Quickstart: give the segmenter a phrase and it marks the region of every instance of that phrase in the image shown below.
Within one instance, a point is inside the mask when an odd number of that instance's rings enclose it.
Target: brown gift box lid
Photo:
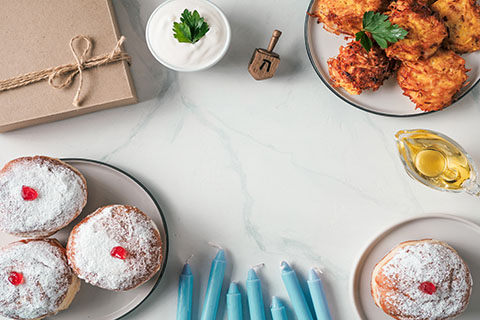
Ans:
[[[77,35],[87,35],[93,42],[91,57],[111,52],[120,38],[111,1],[105,0],[0,0],[0,80],[4,80],[23,74],[65,64],[75,63],[75,59],[70,49],[70,39]],[[0,92],[0,133],[42,123],[49,122],[104,109],[138,102],[127,62],[123,61],[83,71],[83,87],[80,94],[81,102],[79,107],[72,106],[72,102],[78,86],[79,76],[77,75],[69,87],[62,89],[54,89],[45,80],[22,87]]]

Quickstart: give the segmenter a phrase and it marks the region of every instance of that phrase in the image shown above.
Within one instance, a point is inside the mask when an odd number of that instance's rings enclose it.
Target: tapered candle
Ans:
[[[242,297],[237,285],[234,281],[230,285],[228,292],[226,296],[227,303],[227,307],[228,319],[231,320],[243,320]]]
[[[262,294],[261,283],[254,269],[249,269],[246,283],[248,303],[250,315],[250,320],[264,320],[266,319],[264,306]]]
[[[331,315],[328,306],[323,286],[318,274],[314,268],[312,268],[309,273],[309,276],[307,282],[312,300],[316,316],[318,320],[332,320]]]
[[[277,297],[273,296],[272,298],[271,309],[272,319],[275,320],[288,320],[288,319],[285,307]]]
[[[223,282],[226,266],[226,262],[224,250],[220,249],[212,262],[210,274],[207,286],[203,308],[201,316],[201,320],[215,320],[218,308]]]
[[[312,314],[307,304],[307,302],[295,272],[288,264],[288,263],[284,261],[281,264],[282,271],[282,275],[281,275],[291,302],[295,313],[299,320],[313,320]]]
[[[190,320],[191,318],[192,305],[193,283],[193,275],[189,264],[187,263],[183,266],[183,270],[180,276],[179,281],[178,294],[177,315],[176,320]]]

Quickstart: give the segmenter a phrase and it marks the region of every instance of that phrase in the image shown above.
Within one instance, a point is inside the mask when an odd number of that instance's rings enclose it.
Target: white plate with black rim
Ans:
[[[88,198],[87,205],[77,219],[51,237],[58,239],[64,246],[72,228],[86,216],[94,211],[99,207],[110,204],[125,204],[137,207],[149,216],[154,221],[158,228],[164,245],[164,260],[160,271],[146,283],[135,289],[124,292],[113,292],[89,285],[82,281],[80,290],[69,308],[48,319],[57,320],[118,320],[131,312],[147,299],[157,286],[165,271],[168,255],[168,232],[165,218],[158,203],[148,189],[132,176],[124,171],[108,164],[93,160],[83,159],[61,159],[78,169],[84,176],[87,182],[88,192]],[[0,232],[0,248],[11,242],[20,240],[19,238]],[[1,320],[8,319],[0,316]]]
[[[397,117],[407,117],[423,115],[430,113],[415,109],[415,106],[403,92],[396,82],[396,77],[394,76],[387,80],[379,90],[373,92],[370,90],[365,91],[360,95],[351,95],[341,88],[334,88],[331,82],[328,70],[327,60],[338,55],[340,46],[345,45],[347,42],[344,35],[338,35],[328,32],[323,29],[323,24],[318,24],[316,18],[306,15],[304,30],[305,41],[307,53],[313,67],[317,74],[326,86],[338,97],[345,102],[359,109],[379,115]],[[469,77],[465,85],[455,97],[455,102],[457,102],[471,91],[480,81],[480,51],[462,55],[466,62],[467,69],[471,69],[468,73]],[[316,0],[311,0],[310,4],[307,12],[311,12]]]
[[[351,295],[359,320],[387,320],[392,319],[376,306],[371,294],[371,276],[375,266],[388,252],[402,242],[411,240],[434,239],[446,242],[455,249],[468,265],[472,275],[474,285],[468,309],[459,317],[464,320],[478,320],[480,316],[480,290],[475,290],[475,284],[480,278],[480,253],[478,249],[478,243],[480,243],[480,226],[465,219],[450,215],[438,214],[409,219],[387,229],[371,241],[362,253],[355,265],[350,285]]]

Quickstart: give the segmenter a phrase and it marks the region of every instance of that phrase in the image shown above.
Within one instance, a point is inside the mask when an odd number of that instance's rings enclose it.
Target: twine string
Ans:
[[[118,40],[113,50],[109,53],[97,56],[90,57],[92,46],[92,42],[89,37],[82,35],[77,35],[70,40],[70,48],[76,63],[62,65],[21,75],[5,80],[0,80],[0,92],[21,87],[47,79],[50,86],[56,89],[62,89],[70,86],[76,76],[79,75],[79,82],[76,93],[73,100],[73,105],[78,107],[81,101],[80,96],[83,85],[83,71],[87,69],[121,61],[125,61],[130,63],[131,59],[129,55],[121,50],[121,47],[126,38],[123,36]],[[84,41],[85,47],[81,53],[78,53],[74,46],[77,41]],[[62,77],[63,81],[59,81]]]

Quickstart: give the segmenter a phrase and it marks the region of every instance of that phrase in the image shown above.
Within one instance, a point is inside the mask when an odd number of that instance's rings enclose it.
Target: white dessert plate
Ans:
[[[314,69],[325,85],[336,95],[345,102],[359,109],[380,115],[396,117],[406,117],[422,115],[430,113],[415,109],[415,106],[403,92],[396,82],[396,76],[393,76],[382,85],[379,90],[373,92],[370,90],[365,91],[360,95],[351,95],[341,88],[336,88],[331,85],[328,69],[327,60],[338,55],[340,46],[345,45],[347,42],[344,35],[338,35],[328,32],[323,29],[323,24],[318,24],[316,18],[306,15],[304,30],[304,34],[307,53]],[[456,96],[454,100],[458,101],[472,90],[480,81],[480,52],[461,55],[466,61],[466,67],[471,70],[468,74],[469,77],[466,84]],[[311,12],[316,0],[312,0],[308,8],[308,12]]]
[[[376,306],[371,295],[370,286],[371,274],[376,264],[392,249],[400,243],[409,240],[432,239],[445,241],[458,251],[459,255],[464,259],[471,271],[474,283],[473,293],[467,311],[458,318],[464,320],[478,320],[480,316],[480,290],[475,290],[475,282],[480,281],[480,252],[478,244],[480,243],[480,226],[461,218],[448,215],[431,215],[407,220],[388,229],[375,238],[367,247],[356,263],[351,280],[351,289],[354,304],[360,320],[388,320],[392,319]]]
[[[136,206],[153,219],[159,229],[164,246],[164,253],[165,257],[161,270],[145,284],[135,289],[124,292],[115,292],[102,289],[89,285],[82,281],[80,290],[69,309],[48,318],[58,320],[109,320],[120,319],[138,307],[153,291],[162,277],[166,266],[168,254],[168,233],[164,216],[157,202],[148,190],[138,181],[126,172],[107,164],[93,160],[81,159],[61,159],[80,170],[86,179],[88,188],[88,200],[87,205],[79,217],[68,226],[52,236],[65,245],[72,227],[86,216],[94,211],[99,207],[110,204],[124,204]],[[0,247],[20,239],[0,232]],[[8,319],[0,316],[1,320]]]

